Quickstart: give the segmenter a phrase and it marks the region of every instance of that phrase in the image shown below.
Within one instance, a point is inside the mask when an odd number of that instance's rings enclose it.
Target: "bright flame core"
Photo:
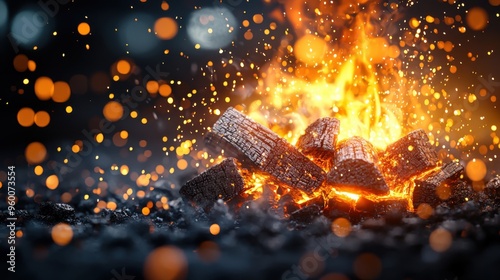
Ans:
[[[403,75],[401,69],[403,62],[399,59],[400,51],[399,46],[390,44],[392,37],[382,32],[388,28],[379,22],[393,15],[384,15],[379,1],[359,1],[351,0],[333,4],[329,7],[318,7],[326,3],[306,3],[299,1],[290,1],[284,6],[290,5],[289,21],[294,28],[295,39],[288,33],[282,41],[278,54],[265,68],[259,81],[259,99],[252,102],[247,109],[247,114],[253,119],[268,127],[294,145],[308,125],[322,117],[334,117],[340,120],[340,128],[339,141],[354,136],[360,136],[370,141],[377,150],[382,150],[412,129],[418,121],[416,118],[423,115],[415,101],[415,87],[417,82]],[[411,183],[404,186],[391,186],[391,193],[386,196],[365,195],[369,199],[376,201],[387,199],[407,199],[411,210]],[[334,189],[320,191],[329,197],[338,196],[355,203],[361,195],[341,192]],[[255,178],[257,184],[246,194],[262,194],[263,178]],[[310,200],[310,196],[302,194],[295,200],[300,203]],[[308,10],[315,10],[313,18],[304,18]],[[329,30],[325,28],[325,18],[330,20]],[[426,126],[420,122],[419,127]]]
[[[398,45],[391,45],[387,39],[376,31],[382,29],[374,24],[374,18],[381,17],[378,1],[373,1],[367,4],[363,1],[350,1],[359,8],[356,15],[345,14],[343,19],[345,23],[341,36],[334,38],[329,34],[338,32],[334,30],[330,32],[314,32],[304,24],[294,27],[306,30],[292,45],[290,36],[284,38],[278,56],[270,62],[259,84],[259,99],[250,104],[247,109],[250,117],[269,127],[294,145],[307,126],[319,118],[329,116],[339,118],[341,125],[339,140],[354,136],[360,136],[370,141],[376,148],[383,149],[389,144],[395,141],[411,128],[404,126],[410,113],[416,110],[411,97],[411,82],[404,78],[400,69],[402,63],[398,58],[400,52]],[[317,11],[315,21],[323,20],[321,12]]]

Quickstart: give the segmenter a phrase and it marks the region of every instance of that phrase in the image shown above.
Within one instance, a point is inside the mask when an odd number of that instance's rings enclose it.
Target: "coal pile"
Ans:
[[[474,192],[470,183],[463,181],[461,188],[475,193],[468,201],[452,204],[443,201],[430,212],[384,211],[364,216],[358,213],[358,218],[339,215],[316,215],[314,211],[304,212],[289,219],[280,218],[264,199],[246,202],[236,211],[219,199],[206,211],[195,208],[184,202],[177,193],[160,188],[148,193],[144,200],[163,192],[169,197],[169,210],[154,210],[148,217],[141,214],[139,204],[119,203],[115,211],[105,210],[95,214],[89,210],[83,198],[77,197],[69,204],[46,202],[37,204],[26,200],[19,201],[17,230],[22,232],[22,237],[17,239],[16,273],[6,275],[15,279],[135,279],[237,279],[497,279],[500,271],[500,218],[498,189],[500,178],[490,180],[483,192]],[[72,234],[69,239],[56,232],[57,225],[68,225]],[[4,256],[9,252],[6,242],[1,242],[1,251]],[[2,211],[0,218],[6,222],[7,212]],[[2,227],[2,235],[7,236],[6,227]],[[2,262],[2,271],[6,271],[6,263]]]

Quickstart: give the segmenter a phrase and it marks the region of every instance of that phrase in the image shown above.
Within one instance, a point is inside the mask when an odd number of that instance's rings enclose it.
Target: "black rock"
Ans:
[[[62,203],[46,202],[42,202],[39,207],[38,215],[44,220],[48,222],[71,222],[75,217],[75,209],[71,206],[67,204]]]

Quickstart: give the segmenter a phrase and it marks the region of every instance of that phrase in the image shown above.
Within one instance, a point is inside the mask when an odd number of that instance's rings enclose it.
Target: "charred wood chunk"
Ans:
[[[373,146],[367,141],[360,137],[355,136],[339,143],[334,161],[334,166],[328,173],[327,181],[338,189],[359,192],[365,192],[382,195],[389,193],[389,189],[382,174],[377,166],[377,156]]]
[[[458,162],[452,162],[445,165],[438,171],[432,173],[420,179],[415,180],[415,187],[413,193],[413,205],[415,209],[422,203],[426,203],[433,207],[435,207],[442,202],[448,200],[457,193],[459,189],[457,188],[458,184],[456,182],[460,177],[464,169],[462,165]]]
[[[437,166],[438,158],[435,150],[430,143],[427,135],[422,129],[416,130],[401,138],[397,141],[387,147],[385,151],[379,155],[380,165],[384,173],[386,179],[391,185],[399,183],[407,180],[413,176],[420,174]]]
[[[257,123],[233,108],[229,108],[219,119],[214,125],[211,133],[208,133],[205,139],[208,147],[213,149],[217,152],[224,150],[225,154],[237,158],[246,166],[251,168],[255,167],[273,176],[281,182],[310,193],[317,189],[324,181],[326,176],[324,171],[295,148],[269,129]]]
[[[208,169],[191,180],[181,187],[180,192],[181,195],[195,205],[206,209],[210,207],[219,199],[227,201],[233,198],[243,191],[245,187],[245,180],[243,174],[244,171],[239,170],[236,159],[229,158],[224,160],[220,163]]]
[[[339,132],[340,121],[335,118],[325,117],[317,120],[306,128],[305,134],[300,137],[297,144],[299,151],[308,156],[313,158],[313,161],[320,166],[325,168],[330,169],[332,164],[333,158],[335,154],[335,149]]]
[[[493,178],[487,183],[485,188],[484,191],[488,198],[494,201],[500,201],[500,176],[497,176]]]

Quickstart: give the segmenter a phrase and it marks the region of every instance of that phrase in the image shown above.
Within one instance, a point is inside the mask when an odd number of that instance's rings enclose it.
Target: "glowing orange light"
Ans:
[[[124,109],[122,105],[118,102],[114,101],[110,101],[104,106],[103,110],[103,114],[105,118],[109,121],[114,122],[119,120],[122,118]]]
[[[144,264],[144,270],[145,278],[149,280],[177,280],[186,278],[187,272],[188,264],[186,256],[183,251],[175,247],[169,246],[163,246],[165,247],[160,247],[152,251],[148,256]]]
[[[17,118],[19,124],[24,127],[29,127],[33,125],[34,121],[35,113],[31,108],[26,107],[24,108],[23,108],[18,111]]]
[[[59,81],[54,83],[54,91],[52,96],[52,100],[55,102],[59,103],[63,103],[67,101],[70,97],[71,93],[71,90],[69,84],[63,81]]]
[[[294,53],[297,58],[303,62],[307,64],[311,64],[312,65],[321,63],[327,50],[326,42],[322,39],[316,36],[308,34],[302,37],[295,43],[294,48]]]
[[[172,87],[171,89],[170,85],[166,84],[162,84],[159,88],[159,94],[164,97],[168,97],[172,92]]]
[[[45,159],[47,155],[47,151],[45,147],[42,143],[38,142],[32,142],[26,147],[25,152],[25,157],[29,164],[36,164],[40,163],[45,160]]]
[[[116,202],[112,201],[108,201],[106,206],[107,208],[114,211],[115,209],[116,211],[117,206]]]
[[[487,26],[488,22],[488,15],[486,11],[483,8],[479,7],[475,7],[470,9],[466,15],[466,20],[467,24],[472,30],[476,30],[477,31],[482,30]]]
[[[88,23],[84,22],[83,22],[78,25],[77,29],[80,35],[86,36],[87,35],[90,33],[90,25]]]
[[[209,230],[212,235],[218,235],[220,232],[220,226],[217,224],[213,224],[211,225]]]
[[[37,165],[34,169],[34,173],[39,176],[43,174],[43,167],[39,165]]]
[[[36,96],[41,100],[48,100],[51,98],[54,93],[54,84],[52,80],[52,79],[43,76],[38,78],[35,82],[34,88]]]
[[[349,220],[345,218],[341,217],[336,219],[332,222],[331,228],[334,233],[334,234],[340,237],[345,237],[349,235],[351,231],[351,224]]]
[[[161,9],[165,11],[169,9],[169,5],[166,1],[162,1],[161,5]]]
[[[129,62],[125,60],[119,60],[116,65],[117,72],[123,75],[129,74],[131,69],[131,66]]]
[[[452,243],[453,238],[450,232],[445,229],[441,228],[438,228],[432,232],[429,238],[429,244],[434,251],[439,252],[444,252],[449,249]]]
[[[177,166],[180,170],[185,170],[188,166],[188,162],[184,159],[180,159],[179,161],[178,159]]]
[[[487,168],[484,162],[480,159],[473,158],[475,159],[473,159],[467,163],[466,168],[466,173],[469,178],[473,181],[479,181],[483,180],[487,173]]]
[[[54,226],[51,231],[51,235],[54,242],[55,243],[60,246],[65,246],[70,243],[73,237],[73,231],[71,227],[67,224],[63,223],[59,223]]]
[[[251,30],[249,30],[244,33],[244,38],[247,40],[252,40],[253,38],[253,34]]]
[[[27,70],[28,68],[28,62],[29,60],[27,56],[23,54],[20,54],[16,55],[13,61],[14,69],[19,72],[23,72]]]
[[[262,15],[260,14],[255,14],[252,18],[254,22],[254,23],[258,24],[262,23],[264,19]]]
[[[429,204],[423,203],[419,205],[416,210],[416,214],[422,219],[427,219],[434,214],[434,210]]]
[[[59,184],[59,180],[57,176],[55,175],[52,175],[48,176],[45,183],[47,188],[53,190],[57,188]]]
[[[157,81],[151,80],[146,83],[146,87],[147,91],[151,94],[155,94],[157,93],[159,89],[159,85]]]
[[[157,19],[154,25],[154,30],[157,37],[164,40],[168,40],[174,38],[176,35],[178,31],[178,27],[177,23],[174,19],[167,17],[164,17]]]
[[[50,115],[45,111],[38,111],[34,116],[34,121],[37,126],[42,127],[46,127],[50,122]]]
[[[29,60],[28,63],[28,69],[32,72],[34,72],[36,69],[36,62],[32,60]]]

